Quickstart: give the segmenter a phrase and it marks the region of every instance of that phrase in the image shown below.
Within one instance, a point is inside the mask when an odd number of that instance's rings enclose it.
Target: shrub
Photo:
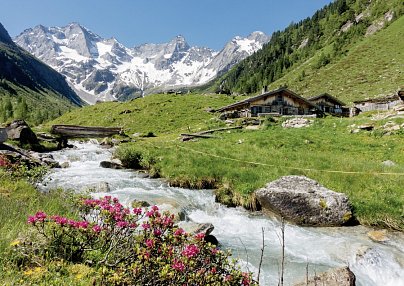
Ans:
[[[35,228],[37,234],[28,239],[22,239],[13,245],[14,260],[21,266],[43,265],[50,261],[60,260],[76,263],[85,263],[97,269],[101,276],[98,284],[117,285],[257,285],[249,273],[242,272],[236,265],[234,261],[229,261],[230,254],[205,241],[203,232],[193,235],[185,232],[173,223],[174,215],[167,212],[160,213],[158,207],[154,206],[149,209],[135,208],[131,210],[122,206],[117,199],[107,196],[101,199],[94,199],[84,198],[79,201],[79,206],[82,216],[80,220],[74,220],[55,215],[51,216],[40,211],[28,218],[28,223]]]
[[[142,158],[142,152],[134,147],[130,147],[127,146],[118,148],[115,154],[121,161],[124,167],[134,169],[140,169],[142,168],[141,164]]]

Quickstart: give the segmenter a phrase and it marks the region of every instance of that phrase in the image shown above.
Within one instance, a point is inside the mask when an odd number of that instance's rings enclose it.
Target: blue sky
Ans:
[[[231,39],[237,35],[246,36],[252,32],[258,30],[270,34],[275,31],[284,28],[293,21],[297,22],[311,15],[318,9],[333,1],[330,0],[187,0],[44,0],[0,0],[0,21],[13,37],[21,33],[24,29],[33,27],[39,24],[46,26],[64,26],[72,22],[78,22],[100,36],[106,38],[114,37],[125,45],[129,47],[145,43],[160,43],[169,41],[177,35],[183,35],[190,45],[204,46],[219,50]]]

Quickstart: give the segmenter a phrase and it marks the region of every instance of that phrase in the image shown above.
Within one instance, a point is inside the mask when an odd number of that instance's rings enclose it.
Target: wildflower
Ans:
[[[69,219],[67,223],[68,225],[75,228],[77,224],[77,222],[73,220]]]
[[[144,223],[143,222],[142,227],[144,230],[150,229],[150,224],[146,223]]]
[[[98,204],[98,200],[89,199],[85,199],[83,202],[83,204],[89,206],[93,207],[97,205]]]
[[[35,272],[31,269],[29,269],[23,272],[24,275],[29,276],[33,274]]]
[[[173,221],[171,217],[166,217],[168,216],[164,217],[163,221],[163,225],[166,226],[171,226],[173,225]]]
[[[175,236],[180,236],[184,234],[185,232],[182,228],[178,228],[174,233]]]
[[[99,225],[94,225],[92,228],[92,230],[96,233],[100,233],[102,229]]]
[[[56,216],[52,216],[51,219],[58,224],[62,226],[67,225],[68,223],[68,219],[64,217]]]
[[[88,225],[88,222],[86,221],[79,221],[81,222],[76,222],[75,227],[76,228],[81,229],[79,228],[86,229],[87,229]]]
[[[178,260],[174,260],[174,264],[173,262],[172,268],[178,271],[183,272],[185,268],[185,265],[183,264],[184,263]]]
[[[14,247],[12,246],[16,246],[20,244],[22,242],[19,240],[15,240],[11,242],[10,245],[10,246]]]
[[[250,284],[250,280],[248,274],[248,273],[243,272],[242,275],[243,276],[242,285],[249,286]]]
[[[154,240],[152,239],[147,239],[145,243],[147,244],[145,245],[149,248],[152,248],[154,245]]]
[[[154,215],[154,211],[152,210],[148,211],[147,211],[145,215],[147,216],[145,217],[152,217]]]
[[[226,277],[224,279],[225,283],[226,282],[232,281],[233,278],[232,275],[226,275]]]
[[[47,215],[43,212],[39,211],[33,216],[29,216],[28,219],[28,223],[33,224],[34,224],[38,221],[44,222],[43,221],[46,219]]]
[[[133,211],[134,214],[139,215],[142,213],[142,209],[140,208],[134,208]]]
[[[118,226],[116,227],[124,228],[128,226],[128,222],[124,221],[118,221],[116,225]]]
[[[163,232],[159,229],[154,229],[154,235],[156,236],[160,236],[162,233]]]
[[[195,235],[195,238],[198,240],[203,240],[205,236],[205,234],[203,233],[199,233]]]
[[[75,278],[79,280],[83,278],[84,275],[81,273],[77,273],[79,274],[76,274]]]
[[[182,254],[188,257],[189,258],[196,256],[200,251],[198,247],[196,245],[192,244],[187,246],[186,246],[184,250],[183,249]]]

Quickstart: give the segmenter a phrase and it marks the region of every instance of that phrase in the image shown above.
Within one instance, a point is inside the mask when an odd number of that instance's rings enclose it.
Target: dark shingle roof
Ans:
[[[284,91],[301,100],[308,104],[310,106],[317,108],[317,106],[311,102],[307,100],[307,99],[300,96],[294,92],[284,87],[278,89],[261,94],[243,100],[220,108],[218,111],[221,112],[231,108],[244,105],[259,99]]]

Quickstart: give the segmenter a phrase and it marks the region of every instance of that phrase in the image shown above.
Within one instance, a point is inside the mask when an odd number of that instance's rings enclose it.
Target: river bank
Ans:
[[[403,138],[398,134],[383,136],[371,132],[363,131],[355,135],[349,131],[353,123],[358,124],[363,123],[364,119],[331,119],[318,119],[309,127],[294,129],[283,128],[280,123],[266,123],[257,130],[236,130],[218,134],[213,138],[186,142],[165,138],[156,138],[138,139],[135,143],[123,144],[118,149],[116,156],[129,165],[133,162],[165,179],[173,186],[193,188],[215,188],[217,200],[229,206],[243,206],[248,209],[259,209],[255,195],[256,190],[283,176],[294,175],[302,175],[315,180],[330,190],[346,194],[353,205],[355,214],[361,224],[381,228],[404,230],[404,221],[402,216],[404,176],[402,144]],[[379,126],[384,126],[384,122],[377,122]]]
[[[109,159],[113,151],[91,143],[77,144],[77,149],[66,149],[53,154],[57,161],[70,163],[70,168],[53,170],[41,186],[44,191],[57,187],[79,191],[103,182],[108,183],[109,189],[108,194],[118,198],[129,207],[133,200],[144,200],[168,210],[182,211],[189,220],[200,223],[211,223],[216,227],[212,234],[216,236],[223,248],[229,248],[235,257],[239,257],[250,270],[257,272],[262,241],[262,229],[264,229],[267,250],[264,254],[262,285],[275,285],[278,278],[278,267],[281,248],[278,241],[280,222],[274,218],[270,219],[259,212],[250,212],[240,208],[227,208],[217,203],[211,190],[192,190],[170,187],[163,181],[156,179],[147,179],[130,170],[118,170],[104,169],[99,166],[100,161]],[[367,235],[370,229],[363,226],[344,228],[303,228],[288,224],[285,231],[286,241],[286,267],[285,280],[289,284],[302,280],[305,276],[306,263],[308,263],[310,274],[317,273],[331,268],[349,265],[357,277],[359,285],[399,285],[404,279],[402,275],[404,262],[404,239],[400,233],[391,232],[390,240],[383,243],[374,242]],[[106,192],[95,192],[92,196],[104,196]]]

